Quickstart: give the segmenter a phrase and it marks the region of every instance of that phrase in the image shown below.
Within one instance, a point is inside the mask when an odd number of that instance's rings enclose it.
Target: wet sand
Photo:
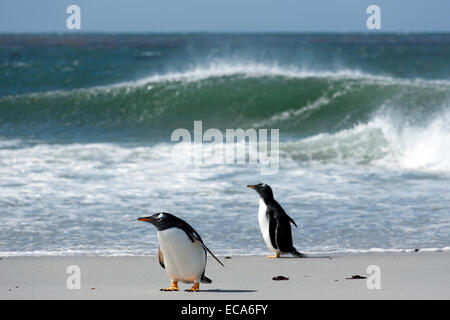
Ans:
[[[162,292],[158,290],[170,285],[165,271],[159,265],[156,257],[3,257],[0,261],[0,299],[225,299],[404,299],[450,299],[450,252],[418,252],[416,253],[382,253],[335,255],[331,259],[319,258],[297,259],[288,257],[279,259],[270,259],[260,256],[234,256],[230,258],[220,257],[225,265],[225,269],[212,259],[208,259],[206,275],[214,280],[212,284],[202,284],[198,293],[183,292],[192,285],[179,283],[180,292]],[[373,280],[366,268],[371,265],[379,266],[381,289],[368,289],[368,279],[345,279],[355,276],[368,277]],[[79,266],[81,273],[81,289],[67,289],[67,279],[72,275],[67,273],[67,268],[72,265]],[[277,281],[272,279],[280,275],[290,279]]]

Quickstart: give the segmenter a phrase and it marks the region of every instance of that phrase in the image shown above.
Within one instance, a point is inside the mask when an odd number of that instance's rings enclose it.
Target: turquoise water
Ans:
[[[0,255],[85,254],[124,255],[155,254],[156,232],[150,226],[137,222],[137,217],[164,210],[184,218],[194,226],[214,252],[221,254],[260,254],[266,252],[257,224],[257,195],[244,186],[263,181],[273,186],[275,196],[300,227],[293,230],[296,247],[305,252],[344,252],[425,248],[449,250],[450,241],[450,34],[375,35],[353,34],[213,34],[133,35],[94,34],[90,35],[0,35]],[[201,120],[204,128],[280,129],[280,167],[276,175],[262,176],[258,165],[194,164],[176,165],[171,162],[175,144],[169,139],[173,130],[184,127],[192,132],[194,120]]]

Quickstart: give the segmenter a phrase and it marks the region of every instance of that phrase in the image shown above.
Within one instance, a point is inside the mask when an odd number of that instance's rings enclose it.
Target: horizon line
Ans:
[[[450,34],[450,30],[446,31],[429,31],[425,30],[421,31],[404,31],[382,30],[352,31],[311,31],[99,31],[67,30],[62,31],[0,31],[0,35],[5,35],[12,34],[16,35],[21,34],[31,35],[54,34],[80,34],[78,35],[85,34],[362,34],[366,35],[387,34]]]

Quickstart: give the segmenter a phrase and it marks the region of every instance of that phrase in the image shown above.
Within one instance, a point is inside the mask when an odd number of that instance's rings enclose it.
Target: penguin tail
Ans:
[[[207,277],[203,274],[200,280],[202,282],[200,283],[211,284],[212,282],[212,280]]]
[[[305,254],[298,252],[294,247],[293,251],[290,252],[292,256],[293,256],[297,258],[307,258],[307,256]]]

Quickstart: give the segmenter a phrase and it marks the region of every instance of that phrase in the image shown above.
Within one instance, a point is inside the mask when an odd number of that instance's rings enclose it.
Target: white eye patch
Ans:
[[[165,214],[161,213],[156,217],[159,219],[161,219],[164,215]]]

